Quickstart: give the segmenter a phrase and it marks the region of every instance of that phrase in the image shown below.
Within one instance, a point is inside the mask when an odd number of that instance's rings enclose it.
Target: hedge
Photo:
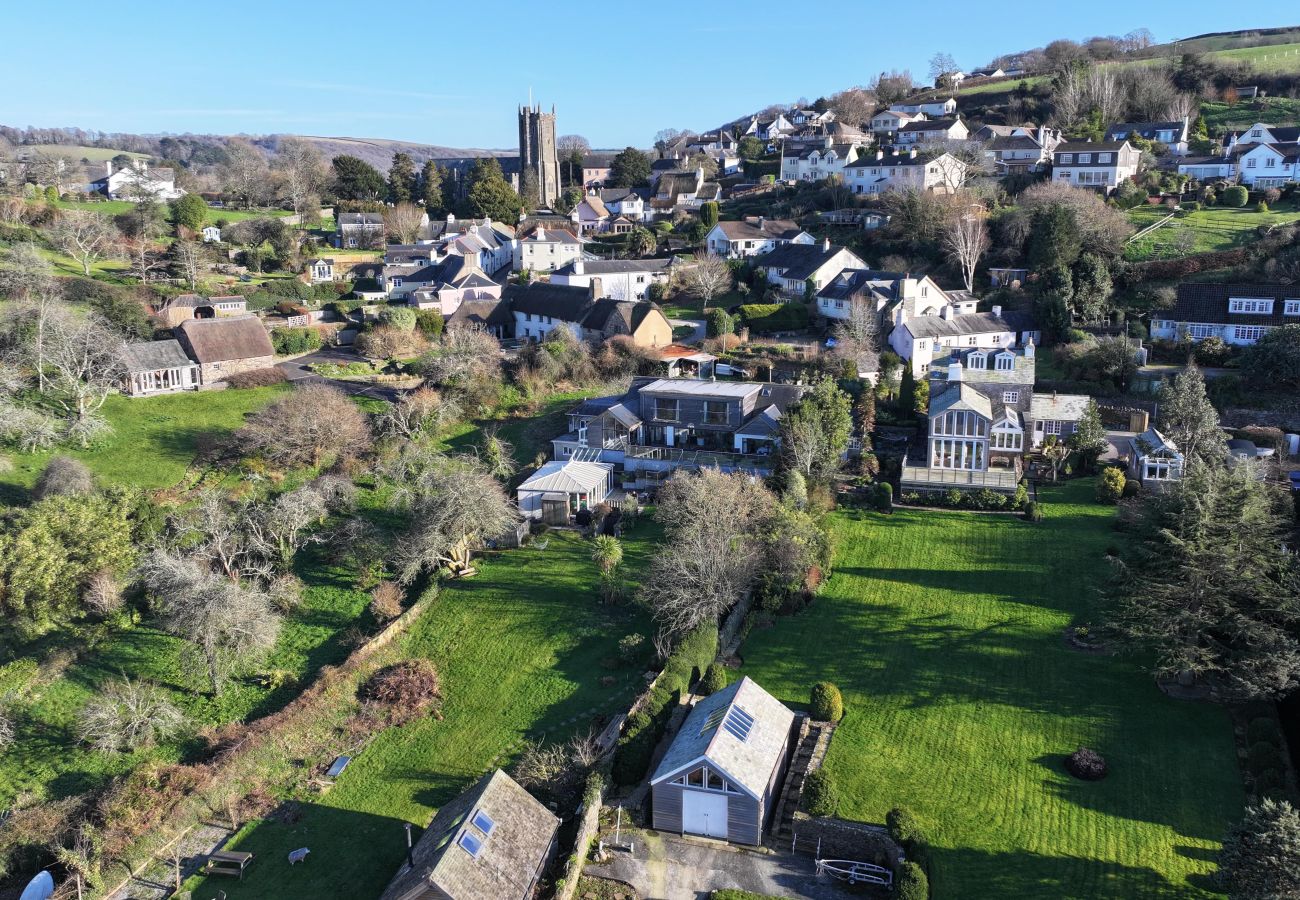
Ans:
[[[779,304],[747,304],[740,306],[739,311],[742,320],[753,332],[764,333],[801,330],[808,327],[809,317],[807,307],[801,303],[783,303]]]
[[[928,879],[923,869],[914,862],[903,862],[900,867],[895,888],[895,894],[896,900],[929,900],[929,890]]]
[[[316,329],[310,328],[279,328],[272,331],[271,338],[275,352],[279,355],[285,355],[309,352],[320,348],[322,344],[320,333]]]
[[[654,750],[664,731],[679,693],[689,689],[690,684],[716,660],[718,646],[718,627],[714,624],[700,626],[685,637],[666,661],[661,673],[641,708],[629,716],[615,751],[612,774],[616,783],[624,786],[636,784],[646,777]]]

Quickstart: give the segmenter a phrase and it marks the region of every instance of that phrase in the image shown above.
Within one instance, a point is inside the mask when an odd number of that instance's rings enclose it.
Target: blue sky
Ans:
[[[882,70],[907,68],[922,78],[935,51],[951,52],[962,67],[973,68],[1002,53],[1038,46],[1058,37],[1077,39],[1147,27],[1162,41],[1212,31],[1291,24],[1208,0],[1101,0],[1033,6],[960,2],[899,3],[748,0],[742,4],[492,0],[450,3],[250,0],[184,3],[47,0],[6,11],[6,70],[29,75],[9,82],[0,107],[0,123],[134,132],[289,133],[399,139],[455,147],[513,147],[517,140],[514,108],[530,96],[558,110],[558,132],[583,134],[597,147],[647,146],[661,127],[704,129],[773,103],[814,97],[869,80]],[[723,21],[711,11],[735,10]]]

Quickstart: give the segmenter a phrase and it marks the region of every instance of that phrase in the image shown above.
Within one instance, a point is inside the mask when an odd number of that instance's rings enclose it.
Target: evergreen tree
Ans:
[[[388,199],[392,204],[410,202],[416,196],[417,186],[417,176],[413,160],[409,155],[403,152],[396,152],[393,157],[389,172],[388,183]]]
[[[1211,679],[1226,695],[1240,698],[1279,697],[1300,685],[1300,576],[1294,556],[1285,549],[1290,530],[1283,498],[1248,466],[1209,466],[1193,460],[1182,479],[1146,497],[1109,592],[1113,604],[1111,623],[1117,635],[1132,647],[1155,653],[1157,671],[1165,675],[1190,675]]]
[[[627,147],[611,160],[609,186],[628,188],[639,187],[648,183],[651,173],[650,161],[646,154],[633,147]]]
[[[1254,385],[1266,388],[1300,388],[1300,324],[1289,324],[1284,326],[1267,329],[1262,337],[1254,344],[1245,348],[1241,364],[1243,372]]]
[[[1047,341],[1061,341],[1070,327],[1070,305],[1074,297],[1073,279],[1069,269],[1063,265],[1053,265],[1041,271],[1035,289],[1035,316]]]
[[[1084,253],[1073,267],[1073,297],[1071,307],[1074,313],[1085,322],[1095,322],[1101,320],[1109,309],[1113,286],[1109,269],[1104,259],[1094,253]]]
[[[434,160],[430,159],[424,163],[420,176],[420,186],[421,198],[426,210],[431,217],[443,217],[446,213],[446,202],[443,191],[444,171]]]
[[[898,408],[905,414],[909,414],[914,410],[916,402],[916,385],[910,361],[903,361],[898,400]]]
[[[1247,807],[1245,819],[1233,827],[1224,841],[1219,858],[1219,879],[1232,900],[1272,900],[1300,897],[1300,814],[1287,802],[1266,798],[1257,806]]]
[[[470,214],[475,217],[490,217],[497,221],[514,224],[518,220],[522,205],[519,196],[505,179],[498,161],[490,156],[476,160],[469,174],[466,198]]]
[[[374,201],[383,198],[387,191],[387,184],[382,174],[372,166],[357,157],[346,155],[334,157],[331,164],[334,174],[334,193],[339,200],[364,201]]]
[[[1194,458],[1211,465],[1220,465],[1227,455],[1226,436],[1219,424],[1219,415],[1207,396],[1204,378],[1194,362],[1190,361],[1183,372],[1161,386],[1159,394],[1159,421],[1161,430],[1189,461]]]
[[[1068,438],[1067,443],[1070,449],[1080,453],[1084,458],[1086,467],[1090,470],[1108,446],[1104,425],[1101,420],[1099,408],[1095,401],[1089,400],[1085,413],[1077,423],[1075,432]]]
[[[706,229],[711,229],[719,222],[719,207],[717,202],[713,201],[708,201],[701,205],[700,212],[700,220]]]
[[[202,197],[196,193],[188,193],[177,199],[172,201],[169,205],[172,222],[178,229],[183,227],[195,233],[202,228],[206,219],[208,207]]]
[[[1056,266],[1071,267],[1080,254],[1080,231],[1073,211],[1060,203],[1041,207],[1034,215],[1027,250],[1027,257],[1031,268],[1040,272]]]

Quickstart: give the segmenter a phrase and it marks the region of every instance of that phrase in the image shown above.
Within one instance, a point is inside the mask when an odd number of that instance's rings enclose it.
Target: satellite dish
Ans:
[[[47,871],[41,871],[28,884],[18,900],[48,900],[52,895],[55,889],[55,885],[52,875]]]

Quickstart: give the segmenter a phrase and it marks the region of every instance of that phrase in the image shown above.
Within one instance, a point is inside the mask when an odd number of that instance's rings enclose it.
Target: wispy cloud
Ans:
[[[276,86],[293,89],[352,94],[360,96],[437,100],[458,100],[469,99],[468,95],[458,94],[435,93],[385,88],[354,84],[311,81],[288,80],[275,82]]]

